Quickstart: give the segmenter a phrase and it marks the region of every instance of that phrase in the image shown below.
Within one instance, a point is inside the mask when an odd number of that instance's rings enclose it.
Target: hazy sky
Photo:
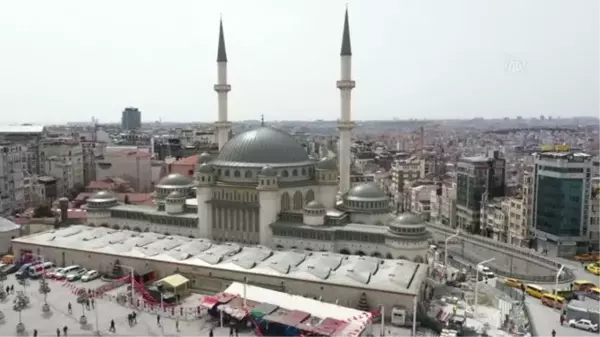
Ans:
[[[214,121],[217,116],[217,97],[212,88],[216,81],[216,58],[219,14],[223,15],[229,66],[229,81],[232,86],[229,103],[229,120],[259,119],[262,113],[267,120],[291,119],[296,120],[337,119],[339,115],[339,93],[334,84],[339,78],[339,60],[345,0],[234,0],[220,1],[198,0],[105,0],[101,1],[63,0],[0,1],[0,122],[58,123],[90,120],[93,115],[102,122],[119,121],[123,107],[134,106],[141,109],[143,121]],[[599,116],[599,0],[355,0],[349,2],[354,74],[357,84],[353,94],[353,119],[385,119],[528,116]]]

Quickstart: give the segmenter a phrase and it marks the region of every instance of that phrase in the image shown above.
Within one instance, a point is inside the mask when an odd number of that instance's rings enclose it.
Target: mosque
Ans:
[[[222,21],[219,32],[217,59],[218,81],[214,88],[218,96],[218,121],[214,124],[220,153],[214,158],[206,152],[198,156],[198,163],[194,178],[178,174],[166,175],[155,187],[154,197],[155,207],[139,205],[120,204],[113,192],[101,191],[88,198],[84,206],[88,212],[88,225],[211,239],[218,242],[234,242],[239,244],[320,251],[331,251],[348,254],[367,255],[385,258],[400,258],[423,262],[428,247],[429,235],[423,221],[418,217],[409,213],[394,216],[388,197],[376,183],[365,183],[350,187],[351,147],[351,132],[354,126],[351,116],[351,92],[355,85],[351,73],[352,56],[348,16],[346,11],[343,32],[341,54],[341,78],[337,83],[341,96],[341,117],[339,123],[339,146],[338,157],[316,158],[309,155],[305,148],[286,132],[262,124],[259,128],[235,135],[230,139],[231,124],[228,120],[227,96],[232,87],[227,83],[227,58]]]

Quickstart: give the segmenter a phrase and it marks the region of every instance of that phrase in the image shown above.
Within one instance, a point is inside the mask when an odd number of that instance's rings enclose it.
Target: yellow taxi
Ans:
[[[595,275],[600,275],[600,267],[598,263],[590,263],[592,264],[588,264],[585,269],[589,272]]]
[[[519,280],[514,278],[507,278],[504,280],[504,284],[511,287],[517,288],[521,288],[522,284],[523,283]]]

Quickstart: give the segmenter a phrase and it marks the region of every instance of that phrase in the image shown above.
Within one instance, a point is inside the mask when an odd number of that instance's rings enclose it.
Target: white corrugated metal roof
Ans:
[[[22,227],[21,226],[9,220],[4,218],[0,218],[0,232],[7,232],[20,229]]]

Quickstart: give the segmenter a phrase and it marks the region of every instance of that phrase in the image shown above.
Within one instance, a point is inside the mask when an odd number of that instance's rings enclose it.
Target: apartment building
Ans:
[[[0,213],[4,216],[9,215],[15,211],[24,209],[27,205],[25,197],[24,174],[24,166],[26,169],[29,156],[29,152],[26,146],[19,144],[10,144],[6,143],[0,146]]]
[[[0,125],[0,142],[14,144],[18,144],[25,147],[28,153],[24,167],[25,171],[30,173],[39,175],[43,174],[44,164],[40,156],[41,152],[41,141],[46,137],[48,133],[44,125],[21,124],[23,125]]]
[[[44,171],[46,172],[48,176],[56,178],[56,193],[59,198],[62,197],[67,196],[74,190],[73,167],[73,163],[65,158],[55,157],[45,158],[45,167]]]
[[[425,184],[417,186],[411,188],[410,207],[409,211],[420,216],[424,221],[430,221],[431,205],[431,193],[436,191],[438,188],[438,186],[434,184]]]
[[[83,148],[80,141],[71,137],[60,137],[56,138],[47,138],[41,141],[42,149],[41,155],[44,160],[50,161],[53,163],[46,164],[46,168],[54,170],[45,172],[49,175],[54,175],[59,166],[66,169],[60,171],[60,175],[56,177],[63,180],[64,190],[60,192],[65,193],[69,193],[76,188],[81,189],[85,187],[84,166],[84,161]],[[65,172],[69,172],[68,179],[64,177]],[[54,165],[58,162],[62,162],[62,165]]]
[[[45,185],[39,181],[37,176],[33,175],[26,175],[24,178],[24,190],[25,208],[30,207],[35,207],[42,203],[46,203],[46,198]]]
[[[533,223],[537,246],[547,250],[549,255],[569,258],[580,253],[588,252],[590,245],[590,228],[592,192],[591,176],[593,167],[592,159],[590,155],[582,153],[569,152],[542,152],[534,155],[534,186]]]
[[[600,251],[600,178],[598,181],[592,185],[592,198],[590,216],[589,239],[592,252],[593,251]]]
[[[508,209],[508,232],[507,243],[523,247],[529,247],[529,221],[527,221],[527,215],[526,200],[522,195],[517,197],[512,197],[508,199],[509,206]]]
[[[488,200],[505,195],[505,160],[501,158],[498,151],[490,151],[487,156],[464,157],[459,160],[456,171],[457,191],[457,225],[464,230],[473,233],[481,233],[481,218],[482,201],[484,198]]]
[[[134,147],[106,147],[104,151],[104,155],[96,159],[96,180],[104,180],[118,177],[127,181],[134,188],[136,192],[146,193],[152,192],[152,169],[151,156],[147,149]]]
[[[443,224],[455,228],[456,226],[456,183],[452,182],[444,182],[439,184],[437,189],[430,191],[430,221]]]
[[[124,109],[122,113],[121,128],[124,130],[137,130],[141,128],[141,111],[138,109],[133,107],[129,107]]]
[[[495,240],[506,243],[509,237],[508,224],[510,202],[509,198],[502,197],[489,200],[484,200],[481,207],[480,215],[481,233]]]

